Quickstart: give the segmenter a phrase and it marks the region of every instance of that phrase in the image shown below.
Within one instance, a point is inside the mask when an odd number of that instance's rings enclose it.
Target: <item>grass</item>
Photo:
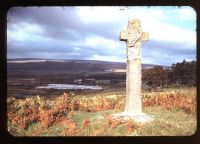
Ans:
[[[154,116],[154,121],[144,125],[139,125],[130,120],[126,122],[112,120],[109,116],[114,113],[122,112],[125,104],[125,91],[114,91],[110,92],[108,91],[87,96],[81,96],[77,95],[73,96],[65,93],[61,96],[55,98],[47,99],[37,96],[24,99],[16,99],[10,96],[7,101],[8,105],[8,131],[15,136],[189,136],[194,134],[197,126],[196,109],[196,88],[177,88],[175,89],[170,88],[159,91],[151,92],[143,92],[143,111]]]
[[[192,115],[188,114],[183,111],[175,109],[173,110],[166,110],[165,108],[159,107],[150,107],[143,110],[147,113],[151,114],[155,117],[155,121],[148,125],[146,125],[144,129],[140,129],[138,132],[139,135],[145,135],[158,136],[162,135],[175,136],[180,136],[193,135],[196,130],[196,117]]]

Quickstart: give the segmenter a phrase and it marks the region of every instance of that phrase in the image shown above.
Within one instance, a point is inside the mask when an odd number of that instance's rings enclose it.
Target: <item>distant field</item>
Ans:
[[[125,73],[113,73],[106,70],[115,69],[121,69],[125,68],[125,63],[105,62],[101,61],[67,60],[63,61],[59,60],[51,60],[29,59],[14,59],[8,60],[7,67],[8,75],[7,82],[8,96],[20,97],[24,97],[36,95],[46,96],[50,97],[60,95],[65,91],[59,90],[55,90],[51,89],[47,90],[43,89],[35,89],[39,86],[44,86],[50,84],[74,84],[74,80],[79,79],[93,78],[94,79],[121,79],[125,80]],[[81,92],[76,91],[76,93],[85,93],[85,91],[79,91]],[[93,85],[94,81],[93,83],[83,83],[89,85]],[[91,91],[86,91],[89,92]]]
[[[196,87],[191,88],[175,88],[177,89],[170,88],[152,92],[143,92],[143,111],[154,116],[154,121],[145,125],[139,125],[131,121],[123,123],[115,120],[114,121],[108,116],[111,114],[123,111],[125,102],[125,89],[115,89],[83,95],[71,93],[64,93],[63,95],[52,98],[46,98],[38,96],[35,96],[24,99],[17,99],[13,97],[9,97],[7,100],[8,108],[8,130],[10,134],[17,136],[185,136],[192,135],[195,133],[197,125],[196,108]]]
[[[113,82],[109,84],[103,84],[104,90],[109,89],[116,88],[121,89],[121,88],[125,89],[126,74],[125,70],[126,66],[126,63],[118,62],[99,61],[91,60],[59,60],[51,59],[53,60],[41,59],[33,59],[7,59],[7,81],[8,97],[12,96],[15,97],[21,97],[19,98],[30,96],[39,95],[43,96],[52,97],[60,95],[65,91],[51,89],[47,90],[43,89],[36,89],[36,87],[41,86],[45,86],[49,84],[74,84],[75,79],[95,79],[94,81],[88,82],[84,82],[81,84],[88,85],[99,85],[98,80],[109,80]],[[93,91],[75,91],[75,93],[81,94],[95,92]],[[155,66],[151,64],[142,64],[143,68]],[[118,81],[118,84],[115,82]]]

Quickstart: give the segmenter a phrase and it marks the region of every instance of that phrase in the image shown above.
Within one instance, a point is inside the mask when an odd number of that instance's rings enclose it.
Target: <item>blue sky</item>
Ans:
[[[194,9],[188,6],[182,7],[158,7],[152,6],[154,7],[14,7],[9,10],[7,16],[7,58],[38,58],[61,59],[71,59],[94,60],[115,61],[122,62],[126,62],[126,43],[122,41],[119,41],[119,32],[127,27],[128,20],[138,18],[141,20],[141,26],[144,32],[149,32],[149,41],[142,43],[142,63],[151,64],[171,65],[173,63],[180,62],[185,58],[187,61],[196,60],[196,13]]]

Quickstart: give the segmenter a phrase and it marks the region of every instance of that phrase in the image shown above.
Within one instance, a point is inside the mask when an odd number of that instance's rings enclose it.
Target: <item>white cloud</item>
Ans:
[[[166,8],[160,7],[149,7],[151,8],[143,7],[133,7],[125,8],[121,11],[119,7],[96,7],[89,10],[84,9],[78,13],[80,13],[79,17],[83,16],[82,20],[90,22],[101,23],[112,22],[116,25],[118,25],[118,31],[120,31],[127,28],[128,20],[138,18],[141,20],[141,26],[144,31],[149,32],[149,41],[157,41],[161,43],[163,42],[166,43],[177,44],[177,49],[181,49],[186,48],[196,49],[196,31],[194,31],[194,28],[188,29],[184,29],[173,23],[173,18],[169,17],[168,13]],[[104,39],[103,37],[88,37],[85,44],[94,47],[103,47],[107,46],[108,50],[116,50],[116,55],[120,53],[120,55],[123,48],[125,51],[125,47],[121,47],[121,42],[120,41]],[[195,19],[195,14],[193,9],[189,7],[180,7],[182,8],[174,7],[168,7],[168,9],[172,9],[174,13],[169,13],[176,15],[180,18],[176,19],[180,24],[184,22],[180,16],[186,15],[185,18],[189,19]],[[148,55],[152,58],[144,58],[145,63],[148,61],[154,63],[153,57],[157,57],[154,55]],[[96,55],[92,58],[100,59],[104,59],[104,57]],[[121,61],[117,57],[113,57],[113,60],[117,61],[117,60]],[[161,55],[160,53],[156,53],[156,55]],[[190,16],[189,18],[189,14],[193,14]],[[164,56],[167,57],[169,56]]]
[[[167,42],[178,43],[192,46],[196,47],[196,33],[191,27],[191,30],[184,29],[179,27],[178,26],[173,24],[173,19],[167,19],[169,18],[163,9],[159,9],[156,7],[146,8],[136,7],[138,8],[133,7],[133,8],[127,10],[124,14],[125,18],[124,19],[125,23],[124,24],[126,27],[129,19],[138,18],[141,20],[141,26],[143,31],[149,32],[149,35],[150,39],[148,40],[156,40],[161,42],[163,41]],[[178,12],[182,13],[190,13],[191,15],[192,11],[194,13],[193,9],[189,7],[177,8],[175,7]],[[189,17],[191,18],[195,18],[194,14]],[[182,23],[181,19],[179,19],[179,22]],[[175,12],[172,14],[176,14]],[[187,18],[187,14],[186,15]]]
[[[162,41],[166,42],[177,43],[188,45],[196,46],[196,32],[194,31],[183,29],[180,28],[174,25],[170,24],[163,23],[157,20],[154,20],[147,22],[143,24],[143,29],[147,30],[149,33],[150,40],[153,39],[162,42]]]
[[[16,24],[9,25],[7,26],[11,26],[7,29],[7,38],[8,40],[23,41],[30,40],[34,41],[35,40],[39,37],[40,37],[40,33],[41,34],[44,32],[42,28],[38,25],[36,24],[22,23],[24,22]]]
[[[118,47],[119,47],[117,42],[113,40],[104,38],[105,37],[95,36],[90,36],[92,37],[87,37],[85,40],[85,42],[82,42],[87,46],[88,46],[92,48],[93,47],[94,49],[99,48],[106,48],[107,50],[116,49]]]
[[[196,17],[196,12],[192,7],[186,6],[182,6],[184,7],[180,7],[177,11],[178,14],[180,19],[183,20],[194,20]]]
[[[114,23],[120,20],[122,16],[121,11],[119,11],[119,7],[115,8],[117,7],[108,7],[102,6],[104,7],[77,7],[77,11],[80,18],[84,23],[107,23],[111,22]]]
[[[99,60],[106,61],[119,62],[125,62],[125,60],[120,57],[114,56],[102,56],[101,54],[101,56],[97,54],[95,54],[90,58],[88,59],[93,60]]]
[[[118,25],[118,31],[120,31],[127,28],[128,20],[136,18],[138,18],[141,20],[141,24],[143,31],[145,31],[149,32],[149,34],[150,40],[154,40],[162,42],[162,41],[167,42],[178,43],[191,46],[191,45],[195,47],[196,45],[196,33],[194,30],[190,30],[181,28],[176,25],[173,24],[173,19],[169,18],[168,13],[160,7],[161,8],[155,7],[149,7],[151,8],[143,7],[132,7],[126,8],[125,6],[124,10],[119,10],[122,8],[118,7],[79,7],[79,9],[78,13],[80,17],[84,22],[89,23],[94,23],[99,25],[102,23],[107,23],[111,22],[115,25]],[[187,15],[192,14],[189,18],[195,18],[193,9],[189,7],[183,7],[179,8],[174,6],[174,10],[173,14],[184,15],[185,12],[187,18]],[[100,39],[95,40],[95,37],[91,42],[95,43],[95,41],[99,41]],[[180,17],[180,23],[183,22]],[[116,35],[118,34],[117,32]]]
[[[38,23],[25,23],[22,18],[21,21],[17,23],[8,24],[7,35],[8,33],[8,42],[14,42],[26,45],[23,47],[29,47],[29,43],[34,45],[34,47],[40,47],[44,45],[47,49],[47,56],[49,49],[55,46],[59,52],[59,48],[66,48],[70,47],[70,50],[74,48],[74,51],[65,54],[66,56],[72,56],[69,58],[78,58],[78,52],[83,52],[83,48],[87,48],[87,51],[91,52],[91,59],[115,61],[125,61],[126,49],[125,42],[122,42],[117,39],[108,39],[104,30],[112,35],[117,37],[120,31],[127,28],[128,20],[138,18],[141,20],[142,31],[149,32],[149,41],[155,42],[159,43],[160,48],[167,48],[163,44],[177,45],[177,49],[181,49],[185,48],[196,49],[196,32],[194,27],[196,18],[196,12],[190,7],[166,7],[152,7],[74,7],[76,11],[71,16],[75,19],[68,19],[62,23],[64,26],[63,31],[67,31],[63,35],[66,39],[61,39],[49,36],[47,34],[48,29],[42,29],[42,25],[39,25],[42,18],[38,18]],[[163,54],[154,52],[143,58],[144,63],[156,63],[163,57],[167,59],[168,55],[163,56]],[[63,10],[62,12],[48,8],[50,9],[42,11],[48,13],[51,9],[51,12],[58,16],[58,20],[65,19],[67,14],[69,14],[69,8],[67,11]],[[49,23],[58,22],[49,20],[53,17],[44,14],[44,18],[48,19],[41,24],[48,26]],[[71,21],[71,25],[75,24],[76,25],[69,30],[67,23],[65,27],[65,22]],[[72,35],[77,36],[77,40],[71,39],[67,39],[67,37]],[[91,25],[91,30],[90,35],[82,32],[89,30]],[[101,29],[98,31],[92,32],[96,27]],[[55,27],[55,34],[61,33]],[[187,29],[181,26],[187,24]],[[89,56],[83,54],[85,58]],[[192,22],[192,28],[189,27]],[[170,48],[165,50],[170,51]],[[62,8],[55,8],[60,10]],[[175,61],[175,57],[174,59],[170,61]],[[31,12],[30,14],[30,20],[31,18]],[[59,24],[55,24],[56,27]],[[101,50],[103,54],[100,54]],[[180,60],[183,57],[179,57]],[[56,59],[56,52],[55,57]]]

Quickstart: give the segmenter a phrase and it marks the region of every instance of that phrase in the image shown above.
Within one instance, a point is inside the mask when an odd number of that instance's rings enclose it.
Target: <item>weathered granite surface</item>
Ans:
[[[131,118],[138,122],[146,122],[151,121],[154,119],[152,117],[147,115],[142,112],[142,103],[141,90],[142,82],[141,77],[142,79],[141,68],[141,42],[148,41],[149,37],[147,32],[142,32],[139,19],[133,19],[128,21],[128,25],[127,29],[121,31],[119,37],[121,41],[126,41],[127,62],[126,84],[126,100],[125,109],[123,113],[115,114],[112,115],[112,117],[117,119],[118,118],[126,119]]]

